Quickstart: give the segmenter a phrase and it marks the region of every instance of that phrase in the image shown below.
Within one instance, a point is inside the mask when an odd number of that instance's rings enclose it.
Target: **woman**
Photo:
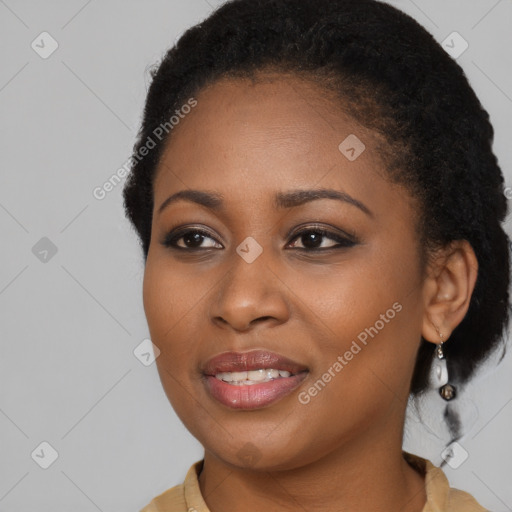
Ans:
[[[156,497],[143,511],[325,510],[484,511],[470,494],[450,488],[442,470],[423,459],[401,451],[406,400],[435,387],[446,404],[445,417],[457,440],[456,394],[478,365],[501,341],[508,314],[509,255],[507,237],[501,226],[507,212],[502,175],[492,148],[493,128],[461,69],[417,22],[389,5],[370,0],[234,0],[221,7],[206,20],[186,32],[155,69],[133,158],[134,165],[124,192],[126,213],[140,236],[145,262],[143,293],[145,311],[153,343],[160,350],[157,365],[163,387],[179,418],[205,448],[204,459],[191,466],[184,483]]]

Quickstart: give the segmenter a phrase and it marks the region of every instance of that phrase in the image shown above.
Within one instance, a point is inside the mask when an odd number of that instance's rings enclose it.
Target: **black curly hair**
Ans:
[[[509,240],[501,225],[508,213],[503,177],[492,147],[494,132],[487,113],[480,103],[461,68],[418,22],[390,5],[374,0],[231,0],[220,7],[204,21],[186,31],[151,73],[152,81],[148,92],[141,126],[133,152],[131,172],[124,189],[125,212],[138,233],[146,262],[150,242],[153,204],[153,178],[171,129],[143,159],[139,153],[155,131],[205,86],[223,78],[254,78],[266,71],[294,74],[317,83],[340,99],[339,107],[387,141],[378,148],[392,182],[403,184],[419,202],[418,231],[425,260],[431,250],[457,240],[468,240],[474,250],[479,264],[478,276],[468,312],[444,346],[451,381],[462,384],[472,375],[479,362],[502,342],[509,315]],[[422,338],[411,385],[411,394],[418,395],[426,389],[434,346]]]

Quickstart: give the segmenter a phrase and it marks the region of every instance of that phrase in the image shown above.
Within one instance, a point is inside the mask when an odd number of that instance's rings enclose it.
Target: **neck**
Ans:
[[[392,440],[385,429],[370,429],[367,433],[340,445],[338,449],[315,461],[297,468],[279,471],[242,469],[225,462],[210,452],[205,451],[204,464],[199,479],[202,494],[211,512],[227,512],[243,510],[250,512],[265,510],[269,512],[303,509],[309,512],[325,512],[335,510],[394,512],[421,512],[426,500],[424,478],[405,461],[402,455],[402,432]]]

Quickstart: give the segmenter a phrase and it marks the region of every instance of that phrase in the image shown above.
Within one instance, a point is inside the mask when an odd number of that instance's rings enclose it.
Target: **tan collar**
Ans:
[[[408,462],[410,466],[417,470],[425,478],[425,489],[427,500],[422,512],[442,512],[447,510],[449,498],[450,488],[449,482],[443,471],[439,468],[433,465],[430,461],[407,452],[403,452],[404,459]]]

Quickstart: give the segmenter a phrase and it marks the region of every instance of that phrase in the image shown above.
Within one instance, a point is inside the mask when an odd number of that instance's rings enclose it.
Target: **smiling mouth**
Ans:
[[[261,350],[256,350],[242,353],[232,352],[223,353],[209,360],[203,368],[204,382],[209,395],[221,404],[232,409],[256,409],[270,406],[291,393],[301,384],[309,372],[307,367],[278,354]]]

